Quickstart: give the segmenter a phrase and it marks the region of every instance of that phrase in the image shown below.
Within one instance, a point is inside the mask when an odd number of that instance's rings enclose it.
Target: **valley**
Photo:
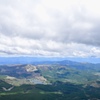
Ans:
[[[72,100],[100,100],[100,67],[99,69],[100,64],[84,63],[69,61],[65,60],[63,61],[53,61],[37,62],[33,64],[16,64],[0,65],[0,99],[3,100],[8,100],[5,98],[9,98],[9,100],[23,100],[21,99],[28,100],[52,100]],[[94,92],[95,90],[95,94]],[[27,94],[27,98],[26,96]]]

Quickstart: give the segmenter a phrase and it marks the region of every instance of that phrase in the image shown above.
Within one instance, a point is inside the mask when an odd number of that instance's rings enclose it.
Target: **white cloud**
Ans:
[[[100,13],[99,11],[100,7],[99,5],[100,1],[98,0],[69,0],[19,0],[0,0],[0,55],[30,55],[37,56],[35,55],[48,56],[76,56],[74,57],[81,56],[79,57],[95,56],[100,57],[100,40],[99,42],[100,37],[99,33],[100,31],[99,27],[100,17]]]

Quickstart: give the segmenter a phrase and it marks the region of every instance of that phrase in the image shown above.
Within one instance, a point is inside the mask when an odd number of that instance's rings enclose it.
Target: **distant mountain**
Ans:
[[[96,63],[94,64],[99,63],[100,63],[100,58],[92,57],[79,58],[81,57],[77,58],[79,57],[68,57],[67,59],[72,61],[81,62],[88,63],[86,62],[91,63]]]
[[[35,62],[39,63],[43,62],[48,61],[51,63],[53,61],[60,61],[66,59],[64,58],[58,58],[54,57],[54,58],[49,57],[51,58],[47,57],[0,57],[0,64],[33,64],[34,62],[37,63]]]
[[[93,57],[89,58],[78,58],[70,57],[64,58],[60,57],[62,58],[58,57],[0,57],[0,64],[26,64],[41,63],[50,63],[48,64],[52,63],[56,63],[54,62],[58,63],[57,62],[65,64],[67,63],[68,64],[75,64],[76,62],[87,63],[100,63],[100,58],[91,58]]]

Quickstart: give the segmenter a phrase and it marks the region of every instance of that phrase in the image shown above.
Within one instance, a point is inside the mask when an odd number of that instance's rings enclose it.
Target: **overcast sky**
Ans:
[[[46,56],[67,57],[100,57],[100,0],[0,0],[0,56],[11,56],[9,55],[17,56],[21,55],[26,56],[24,55],[33,56]]]

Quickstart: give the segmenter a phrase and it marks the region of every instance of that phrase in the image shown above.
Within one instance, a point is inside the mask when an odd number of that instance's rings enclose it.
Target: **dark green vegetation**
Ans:
[[[45,62],[37,62],[31,65],[0,65],[0,100],[100,100],[100,64],[84,63],[80,63],[68,61],[63,61],[55,62],[51,61],[47,61]]]
[[[23,85],[16,87],[16,86],[10,91],[4,91],[2,88],[2,86],[6,87],[10,87],[10,85],[2,81],[0,81],[0,100],[99,100],[100,98],[100,88],[96,88],[89,86],[85,87],[85,88],[80,85],[75,85],[70,83],[56,82],[51,85]]]

